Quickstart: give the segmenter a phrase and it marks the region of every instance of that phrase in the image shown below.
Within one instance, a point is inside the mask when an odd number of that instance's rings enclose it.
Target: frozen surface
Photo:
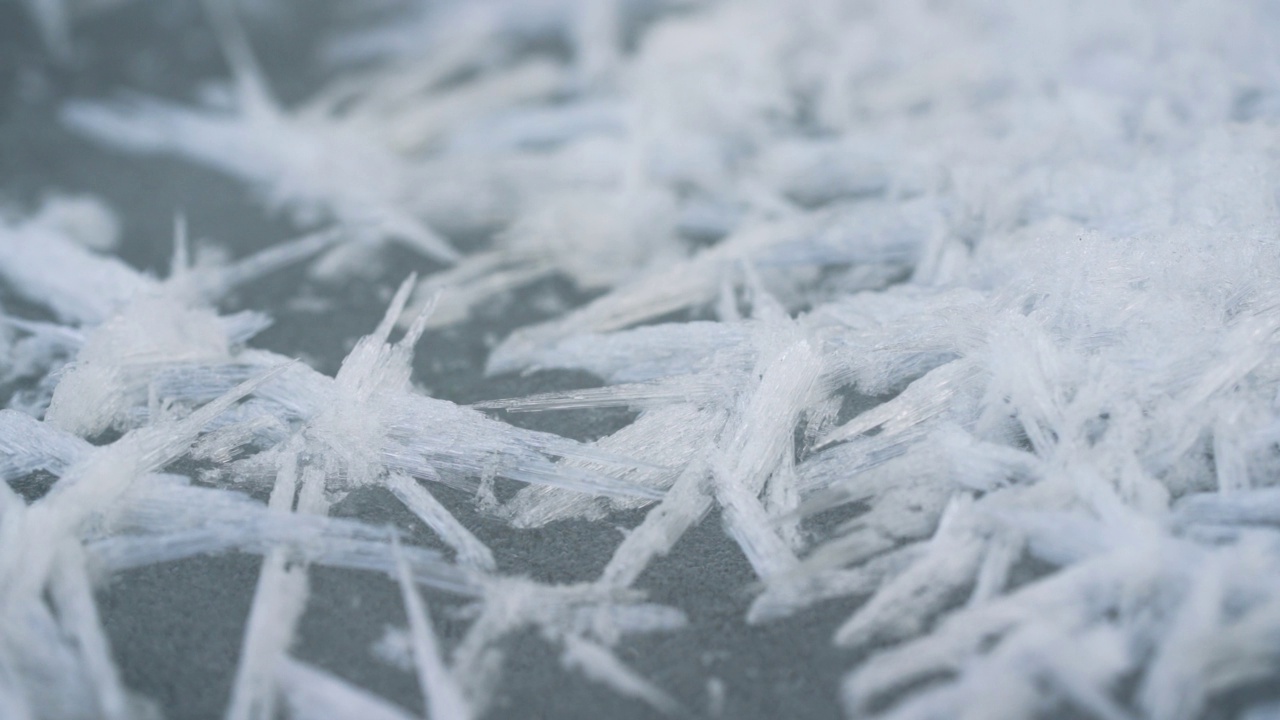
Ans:
[[[339,3],[34,0],[0,5],[0,658],[0,718],[503,718],[507,717],[1268,718],[1280,697],[1280,13],[1272,2],[1144,2],[571,0]]]

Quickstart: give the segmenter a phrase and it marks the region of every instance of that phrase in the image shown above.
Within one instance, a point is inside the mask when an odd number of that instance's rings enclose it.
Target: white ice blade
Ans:
[[[402,503],[425,523],[448,545],[454,549],[459,564],[480,572],[495,572],[496,566],[492,551],[455,518],[420,482],[400,473],[391,473],[387,479],[387,486]]]
[[[397,576],[406,613],[409,621],[414,663],[417,670],[420,689],[423,694],[429,720],[467,720],[473,716],[470,706],[443,659],[425,604],[417,590],[401,553],[398,539],[393,536],[391,545],[397,569]]]
[[[292,658],[287,658],[282,662],[278,673],[281,690],[292,717],[298,720],[344,720],[348,718],[361,718],[365,720],[413,720],[414,715],[395,705],[330,673]]]
[[[656,710],[669,716],[682,714],[681,706],[665,692],[624,664],[606,647],[581,637],[570,635],[563,638],[564,650],[562,661],[567,667],[578,670],[590,679],[604,684],[620,694],[641,700]]]

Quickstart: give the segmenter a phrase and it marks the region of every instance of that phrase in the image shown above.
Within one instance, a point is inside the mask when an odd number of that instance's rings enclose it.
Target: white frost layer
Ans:
[[[4,378],[38,384],[10,403],[44,419],[0,412],[0,476],[9,484],[48,474],[57,478],[41,498],[0,492],[0,710],[16,717],[128,717],[141,707],[114,669],[88,583],[137,565],[236,549],[266,556],[229,716],[269,716],[277,699],[297,717],[401,717],[404,712],[288,655],[309,563],[377,570],[400,579],[420,682],[432,717],[482,714],[502,692],[503,638],[529,628],[557,648],[564,666],[668,714],[701,705],[701,697],[674,697],[621,662],[613,649],[628,633],[681,630],[681,611],[647,603],[634,587],[697,523],[716,516],[760,579],[744,622],[765,623],[838,598],[860,598],[830,638],[861,653],[836,695],[853,717],[1199,717],[1224,699],[1243,698],[1247,718],[1274,716],[1275,704],[1246,694],[1280,679],[1280,363],[1280,259],[1275,238],[1280,222],[1280,15],[1268,1],[862,1],[488,0],[422,4],[415,18],[333,41],[329,60],[378,57],[295,108],[272,100],[243,33],[222,3],[208,5],[234,73],[232,102],[199,107],[157,99],[67,102],[60,117],[72,129],[126,151],[176,154],[241,180],[303,227],[330,220],[334,233],[275,245],[223,268],[185,268],[160,282],[113,258],[113,215],[88,201],[55,201],[31,218],[6,217],[0,228],[0,278],[5,294],[46,314],[3,318]],[[428,276],[403,282],[376,330],[357,341],[333,378],[297,364],[263,376],[283,358],[251,345],[265,315],[219,316],[211,306],[244,281],[323,251],[314,272],[394,284],[375,261],[392,241],[416,251]],[[515,290],[561,280],[594,297],[576,307],[538,304],[483,359],[490,374],[565,368],[591,371],[606,385],[458,407],[415,387],[414,349],[427,330],[492,315]],[[455,490],[477,490],[476,507],[518,530],[574,519],[611,524],[617,511],[644,511],[591,583],[554,587],[498,573],[507,559],[454,513]],[[450,549],[455,562],[358,523],[324,517],[331,502],[369,485],[387,490]],[[638,411],[630,426],[590,444],[514,427],[484,413],[607,408]],[[474,616],[461,638],[435,636],[418,586],[470,598]],[[209,465],[199,487],[163,472],[186,456]],[[284,466],[296,470],[267,507],[236,490],[272,486]],[[35,3],[56,46],[61,3]],[[498,475],[527,485],[504,503],[493,489]],[[712,684],[717,711],[739,694]],[[109,446],[88,445],[108,430],[125,434]]]

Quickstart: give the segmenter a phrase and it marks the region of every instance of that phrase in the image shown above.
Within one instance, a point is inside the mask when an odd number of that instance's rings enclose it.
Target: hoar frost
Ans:
[[[300,231],[223,263],[193,260],[180,222],[169,276],[146,275],[112,253],[131,243],[113,209],[91,197],[50,195],[39,210],[0,213],[1,380],[9,391],[0,432],[0,716],[22,718],[160,717],[164,708],[127,686],[95,605],[94,586],[134,567],[232,550],[262,557],[225,711],[226,718],[413,717],[413,712],[301,658],[296,636],[318,565],[378,572],[396,586],[404,614],[370,653],[414,675],[425,715],[436,720],[500,715],[512,635],[533,631],[558,655],[558,666],[662,715],[737,713],[733,673],[706,674],[690,697],[643,674],[627,637],[689,633],[691,610],[649,602],[640,581],[695,526],[716,517],[757,578],[722,593],[750,597],[742,632],[841,599],[848,616],[827,629],[850,663],[827,691],[851,717],[990,718],[1081,716],[1191,720],[1230,705],[1251,718],[1275,717],[1280,672],[1280,188],[1280,13],[1269,2],[1148,2],[564,0],[413,3],[388,24],[334,33],[321,54],[334,79],[310,100],[287,107],[272,95],[232,4],[209,0],[206,13],[233,72],[221,104],[139,95],[66,99],[58,114],[65,128],[121,153],[176,156],[234,178]],[[549,280],[570,283],[586,300],[539,313],[488,347],[485,373],[585,370],[603,385],[462,405],[432,396],[415,382],[414,361],[440,330],[484,321],[503,301]],[[323,293],[355,281],[387,290],[387,311],[330,375],[267,349],[268,308],[225,313],[234,292],[301,263]],[[634,516],[591,579],[566,585],[532,581],[454,504],[459,491],[514,536],[573,520],[612,526]],[[591,443],[517,427],[496,415],[625,407],[635,418]],[[404,531],[332,515],[335,503],[368,487],[384,490],[443,551],[415,545]],[[28,2],[53,53],[74,55],[68,20],[93,3]],[[420,274],[379,264],[400,247]],[[42,493],[19,492],[32,477],[52,478]]]

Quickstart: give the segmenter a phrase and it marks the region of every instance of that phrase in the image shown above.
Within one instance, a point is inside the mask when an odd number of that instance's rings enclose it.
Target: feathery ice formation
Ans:
[[[313,565],[365,569],[397,583],[408,624],[369,652],[404,657],[433,720],[499,716],[508,637],[531,629],[558,650],[564,668],[671,717],[718,713],[735,688],[708,676],[710,700],[662,688],[615,651],[632,634],[688,632],[694,610],[650,602],[639,581],[693,528],[716,517],[756,575],[742,623],[743,631],[842,601],[848,617],[828,631],[848,662],[828,691],[850,716],[907,719],[1077,716],[1190,720],[1230,711],[1254,720],[1280,717],[1280,175],[1280,9],[1265,0],[1063,1],[459,0],[411,4],[389,23],[334,34],[321,60],[336,78],[310,100],[289,107],[274,97],[231,4],[209,1],[207,14],[233,73],[217,104],[165,98],[68,99],[59,112],[66,129],[120,152],[178,157],[233,178],[298,227],[298,236],[225,261],[196,260],[179,224],[170,274],[161,281],[113,256],[123,239],[114,212],[96,199],[60,197],[0,223],[0,284],[14,304],[2,318],[0,375],[9,396],[0,427],[0,713],[13,718],[158,718],[164,709],[124,683],[95,603],[94,588],[133,567],[233,551],[262,557],[225,718],[413,717],[411,711],[294,655]],[[414,349],[433,333],[481,321],[508,297],[552,279],[590,299],[541,313],[490,346],[484,372],[586,371],[604,385],[458,406],[415,384]],[[384,317],[330,375],[257,344],[272,309],[226,311],[228,297],[271,276],[333,290],[351,282],[393,289]],[[514,533],[635,517],[591,582],[536,583],[463,520],[478,514]],[[628,425],[591,443],[518,427],[499,418],[603,408],[633,412]],[[384,490],[446,549],[423,548],[399,530],[331,514],[348,493],[372,486]],[[437,635],[428,598],[447,596],[466,606],[458,638]],[[55,49],[72,52],[60,2],[32,2]],[[438,497],[445,490],[473,495],[475,512],[460,513]],[[416,266],[407,280],[378,261],[391,253]],[[18,492],[33,477],[51,478],[41,493]]]

